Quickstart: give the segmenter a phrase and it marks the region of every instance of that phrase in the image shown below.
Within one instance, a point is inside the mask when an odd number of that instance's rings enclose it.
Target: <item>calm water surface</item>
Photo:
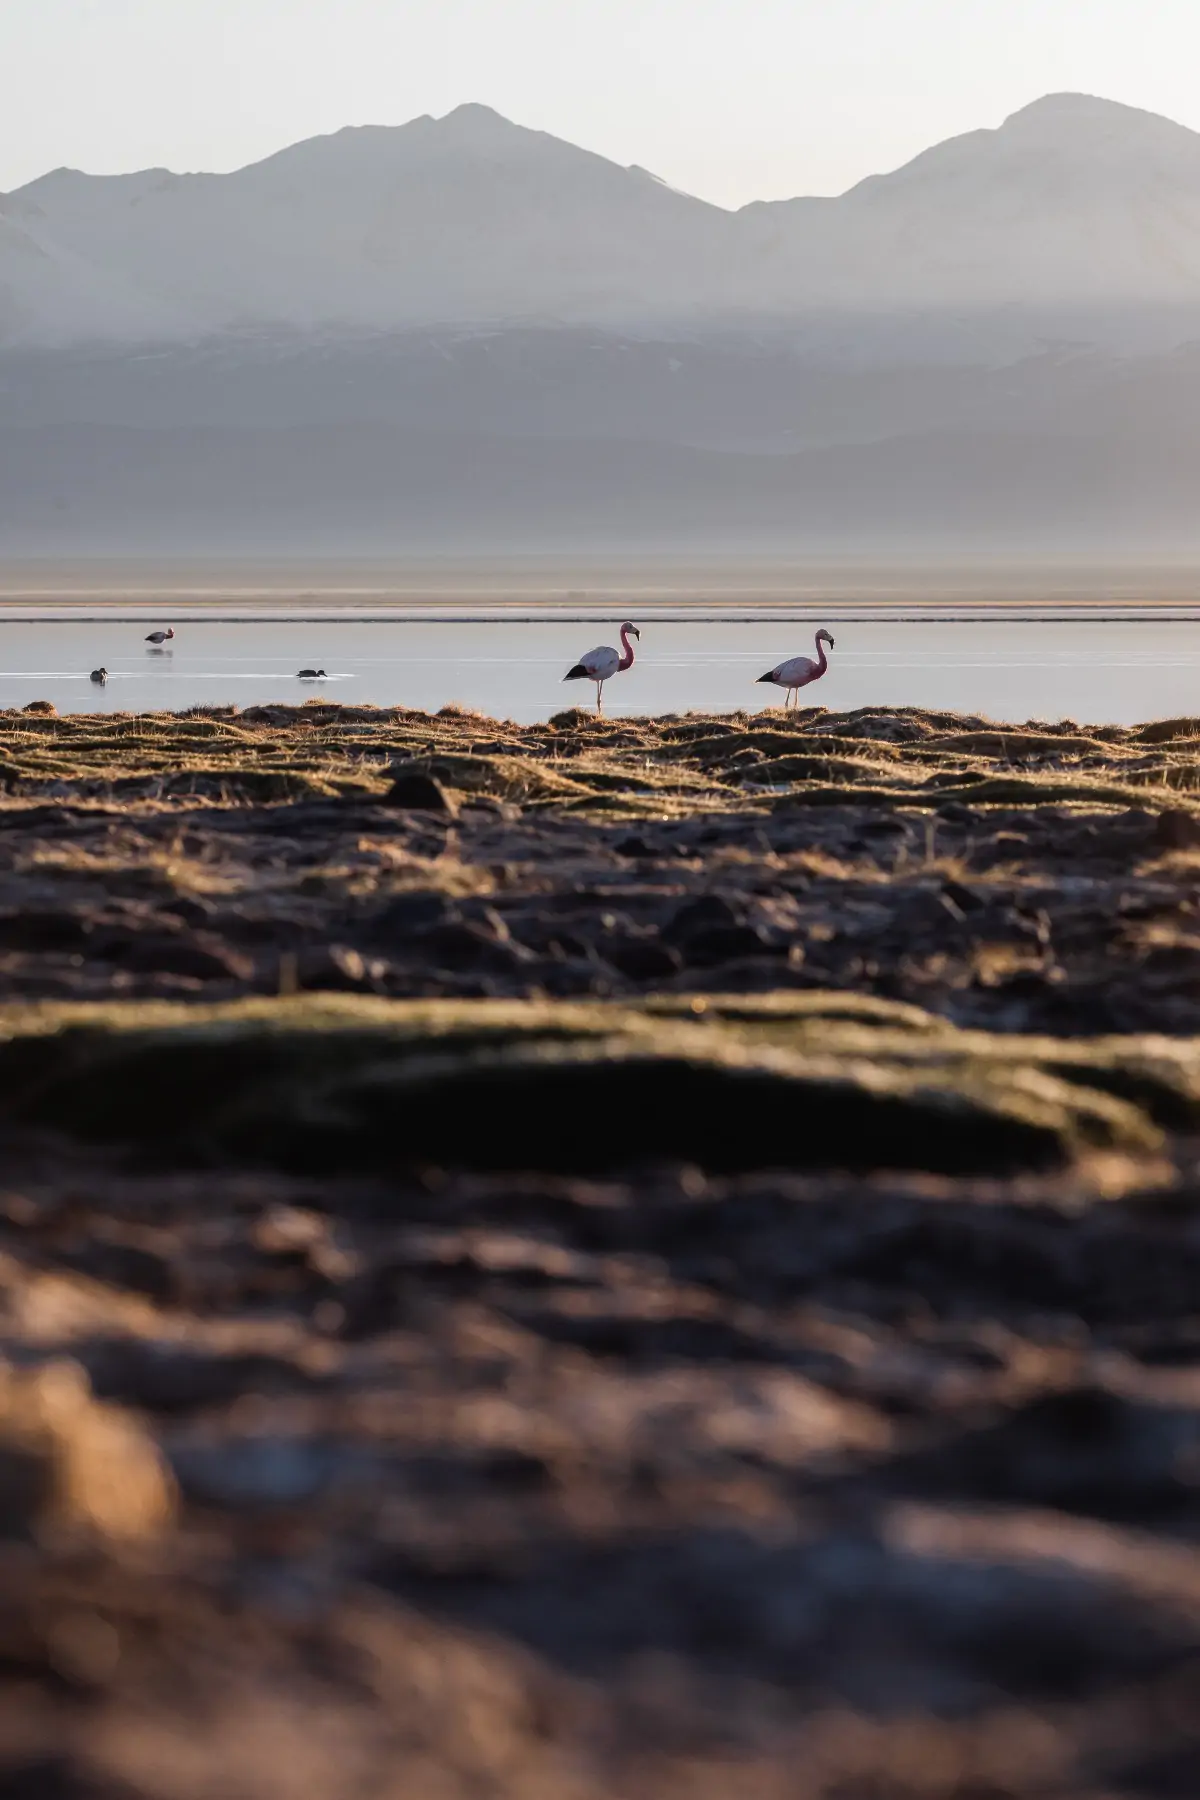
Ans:
[[[617,642],[617,625],[540,620],[536,622],[220,620],[176,624],[177,638],[167,652],[153,653],[142,640],[152,621],[0,621],[0,706],[13,708],[44,697],[64,712],[178,709],[200,703],[298,702],[320,691],[335,700],[432,708],[454,702],[520,722],[539,720],[567,705],[588,703],[592,690],[587,683],[562,684],[564,670],[592,645]],[[754,686],[755,677],[787,656],[811,652],[814,625],[826,622],[837,639],[829,673],[811,697],[836,710],[870,704],[917,704],[1012,720],[1073,718],[1094,723],[1127,723],[1176,714],[1200,714],[1200,623],[839,622],[832,612],[807,624],[719,621],[646,623],[635,668],[610,682],[604,703],[611,714],[756,708],[779,700],[776,690]],[[330,679],[318,686],[295,678],[303,666],[324,667]],[[91,685],[88,671],[102,663],[110,672],[107,688]]]

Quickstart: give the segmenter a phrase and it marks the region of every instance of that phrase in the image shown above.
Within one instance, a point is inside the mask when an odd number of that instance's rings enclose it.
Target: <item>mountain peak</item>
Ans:
[[[464,102],[449,111],[438,120],[441,125],[456,121],[463,123],[484,122],[497,123],[512,129],[512,122],[494,108],[480,102]]]
[[[487,105],[475,102],[466,102],[431,122],[439,139],[472,144],[479,144],[535,135]]]
[[[1008,115],[1004,123],[1011,124],[1019,120],[1058,119],[1070,122],[1086,117],[1108,117],[1114,115],[1137,115],[1141,110],[1120,102],[1080,92],[1065,90],[1043,95]]]
[[[1127,193],[1152,170],[1169,171],[1191,183],[1200,177],[1200,135],[1163,116],[1097,96],[1066,92],[1045,95],[1008,116],[998,128],[973,130],[936,144],[893,172],[866,178],[842,198],[874,206],[902,190],[945,194],[948,183],[960,189],[967,202],[977,206],[988,183],[1010,192],[1004,205],[1012,205],[1011,183],[1026,179],[1031,159],[1097,191],[1115,182]],[[1037,197],[1032,189],[1020,199],[1021,210],[1031,219],[1037,211]]]
[[[1194,136],[1187,128],[1159,114],[1105,98],[1077,92],[1060,92],[1045,95],[1009,115],[999,129],[1002,135],[1047,143],[1075,141],[1082,139],[1148,137],[1184,139]]]

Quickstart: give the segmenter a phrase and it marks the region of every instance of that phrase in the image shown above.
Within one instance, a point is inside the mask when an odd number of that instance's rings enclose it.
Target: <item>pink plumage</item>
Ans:
[[[786,660],[757,679],[759,683],[773,684],[786,689],[785,708],[794,694],[798,706],[798,690],[825,675],[829,666],[825,652],[825,645],[834,648],[834,638],[824,627],[815,633],[816,660],[807,656],[799,656]]]
[[[629,639],[630,635],[640,640],[640,630],[627,621],[620,626],[621,652],[610,646],[599,646],[587,652],[564,676],[563,680],[588,679],[597,683],[597,711],[602,710],[602,686],[615,674],[629,669],[634,664],[635,654]]]

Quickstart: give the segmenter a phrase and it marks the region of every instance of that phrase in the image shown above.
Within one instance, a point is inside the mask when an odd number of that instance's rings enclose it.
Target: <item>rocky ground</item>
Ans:
[[[320,704],[164,717],[0,717],[0,1800],[919,1800],[1163,1800],[1200,1793],[1200,937],[1199,720],[1103,731],[896,712],[596,721],[573,711],[541,727]]]

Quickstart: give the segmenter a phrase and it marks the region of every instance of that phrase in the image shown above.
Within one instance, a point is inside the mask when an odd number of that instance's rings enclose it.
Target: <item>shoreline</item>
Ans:
[[[892,615],[897,608],[1018,607],[1037,612],[1053,606],[1070,615],[1078,609],[1200,605],[1200,560],[1093,562],[1075,555],[1011,561],[986,553],[975,557],[926,559],[906,553],[874,558],[832,557],[819,553],[781,557],[657,555],[592,555],[325,558],[142,556],[20,558],[0,553],[0,609],[21,605],[148,604],[153,600],[200,606],[290,606],[306,602],[335,609],[371,606],[573,607],[662,606],[674,617],[677,606],[796,607],[838,604]]]

